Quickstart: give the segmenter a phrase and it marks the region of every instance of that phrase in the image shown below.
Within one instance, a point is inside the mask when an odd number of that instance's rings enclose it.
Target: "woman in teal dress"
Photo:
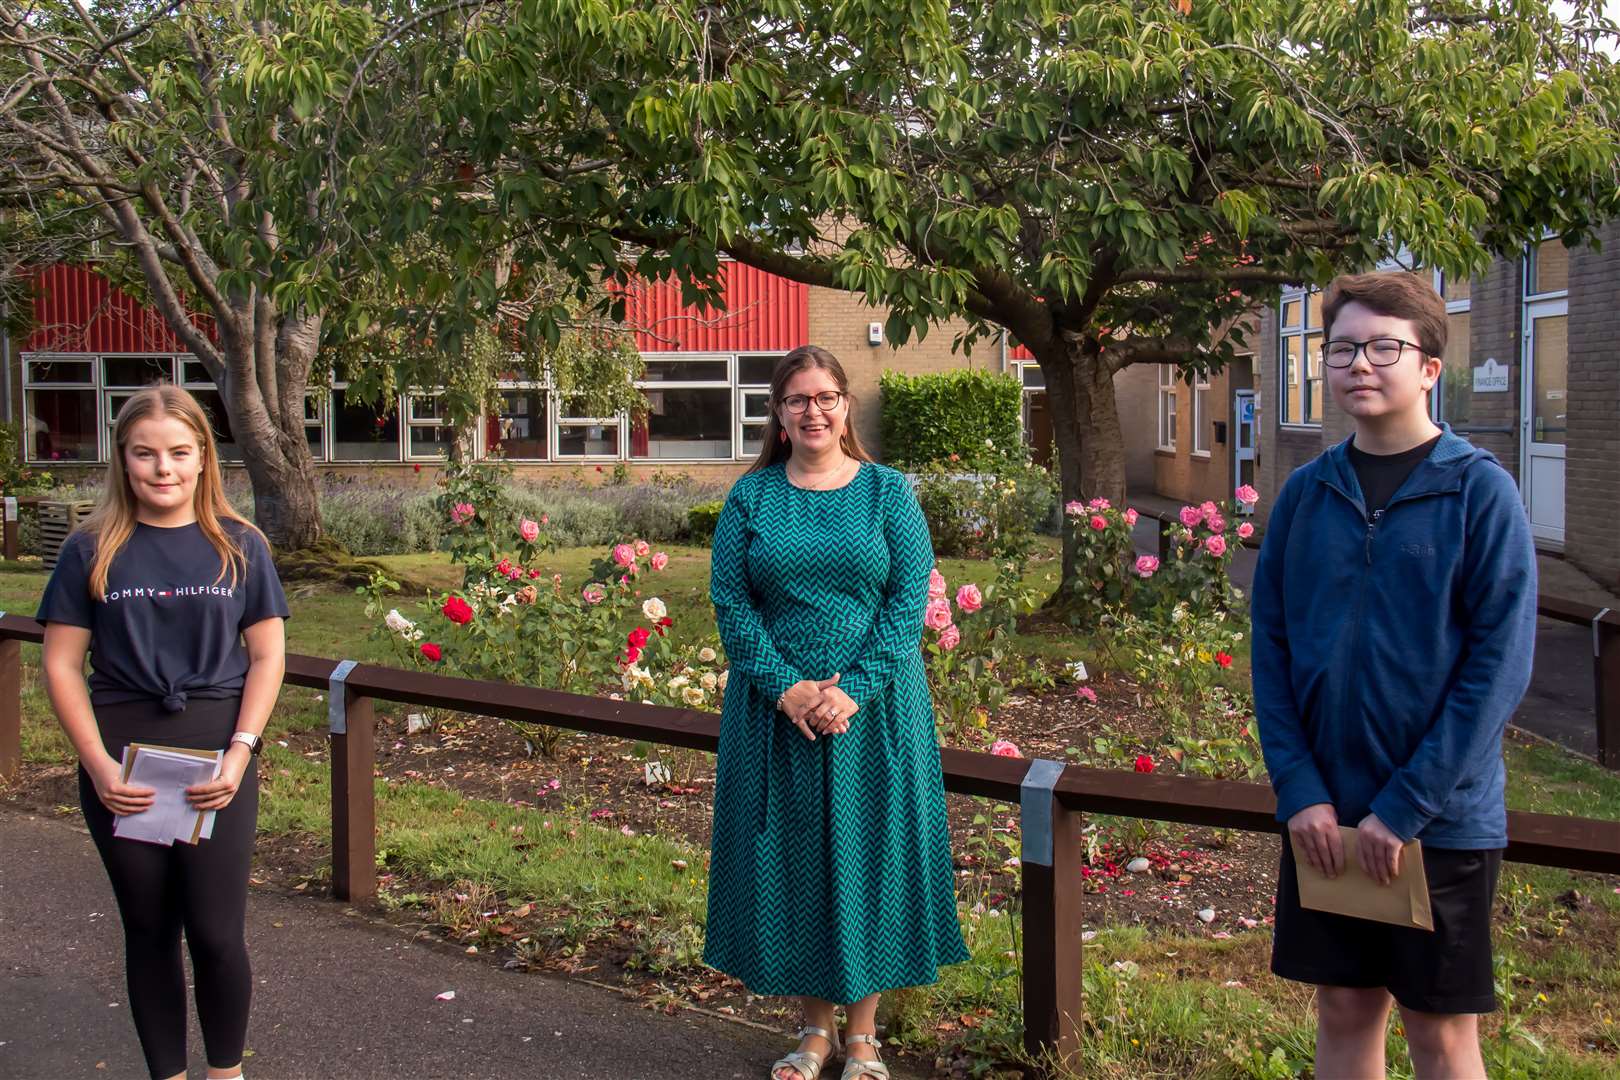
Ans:
[[[772,1080],[814,1080],[839,1048],[834,1009],[841,1003],[847,1012],[845,1080],[888,1080],[877,1055],[875,1016],[880,991],[934,982],[939,966],[968,959],[958,919],[939,753],[920,646],[933,552],[925,521],[906,477],[869,459],[851,426],[847,378],[834,356],[808,345],[785,356],[773,376],[765,451],[728,494],[713,545],[711,595],[730,667],[721,720],[704,960],[762,995],[799,995],[805,1014],[800,1047],[772,1066]]]

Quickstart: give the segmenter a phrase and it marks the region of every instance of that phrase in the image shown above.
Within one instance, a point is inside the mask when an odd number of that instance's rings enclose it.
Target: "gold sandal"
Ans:
[[[836,1033],[819,1027],[807,1025],[797,1031],[796,1037],[802,1042],[806,1037],[814,1035],[823,1039],[831,1045],[831,1050],[824,1056],[808,1050],[797,1050],[786,1055],[774,1063],[769,1070],[770,1080],[779,1080],[778,1072],[783,1069],[793,1069],[799,1073],[801,1080],[817,1080],[825,1065],[826,1061],[840,1053],[840,1047]]]
[[[840,1080],[891,1080],[891,1075],[887,1066],[879,1060],[864,1061],[847,1057]],[[864,1043],[870,1045],[874,1052],[880,1049],[881,1044],[875,1035],[861,1034],[847,1035],[845,1041],[846,1047],[856,1043]]]

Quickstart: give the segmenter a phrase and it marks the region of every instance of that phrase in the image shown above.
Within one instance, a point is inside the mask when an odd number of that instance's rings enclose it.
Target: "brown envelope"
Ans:
[[[1337,879],[1328,879],[1305,861],[1297,844],[1293,846],[1301,907],[1407,927],[1435,930],[1419,840],[1410,841],[1402,848],[1401,871],[1388,886],[1383,886],[1364,872],[1357,858],[1357,829],[1339,826],[1347,866]]]
[[[129,746],[129,752],[123,766],[121,781],[126,782],[140,750],[148,748],[210,760],[215,759],[217,752],[197,749],[131,742]],[[205,811],[197,811],[189,841],[184,841],[195,845],[199,842]]]

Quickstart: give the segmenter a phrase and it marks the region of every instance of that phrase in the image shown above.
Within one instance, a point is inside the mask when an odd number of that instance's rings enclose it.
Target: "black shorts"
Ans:
[[[1491,918],[1503,851],[1423,849],[1423,858],[1435,928],[1433,932],[1301,908],[1292,850],[1284,835],[1275,914],[1272,973],[1285,979],[1325,986],[1387,989],[1401,1006],[1419,1012],[1442,1014],[1484,1014],[1496,1010],[1492,961]]]

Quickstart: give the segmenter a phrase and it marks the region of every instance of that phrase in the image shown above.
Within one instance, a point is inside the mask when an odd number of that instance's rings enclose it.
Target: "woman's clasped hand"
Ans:
[[[813,741],[817,734],[840,734],[849,731],[849,721],[860,708],[838,685],[840,675],[836,674],[832,678],[824,680],[804,680],[793,685],[782,697],[781,710],[806,738]]]

